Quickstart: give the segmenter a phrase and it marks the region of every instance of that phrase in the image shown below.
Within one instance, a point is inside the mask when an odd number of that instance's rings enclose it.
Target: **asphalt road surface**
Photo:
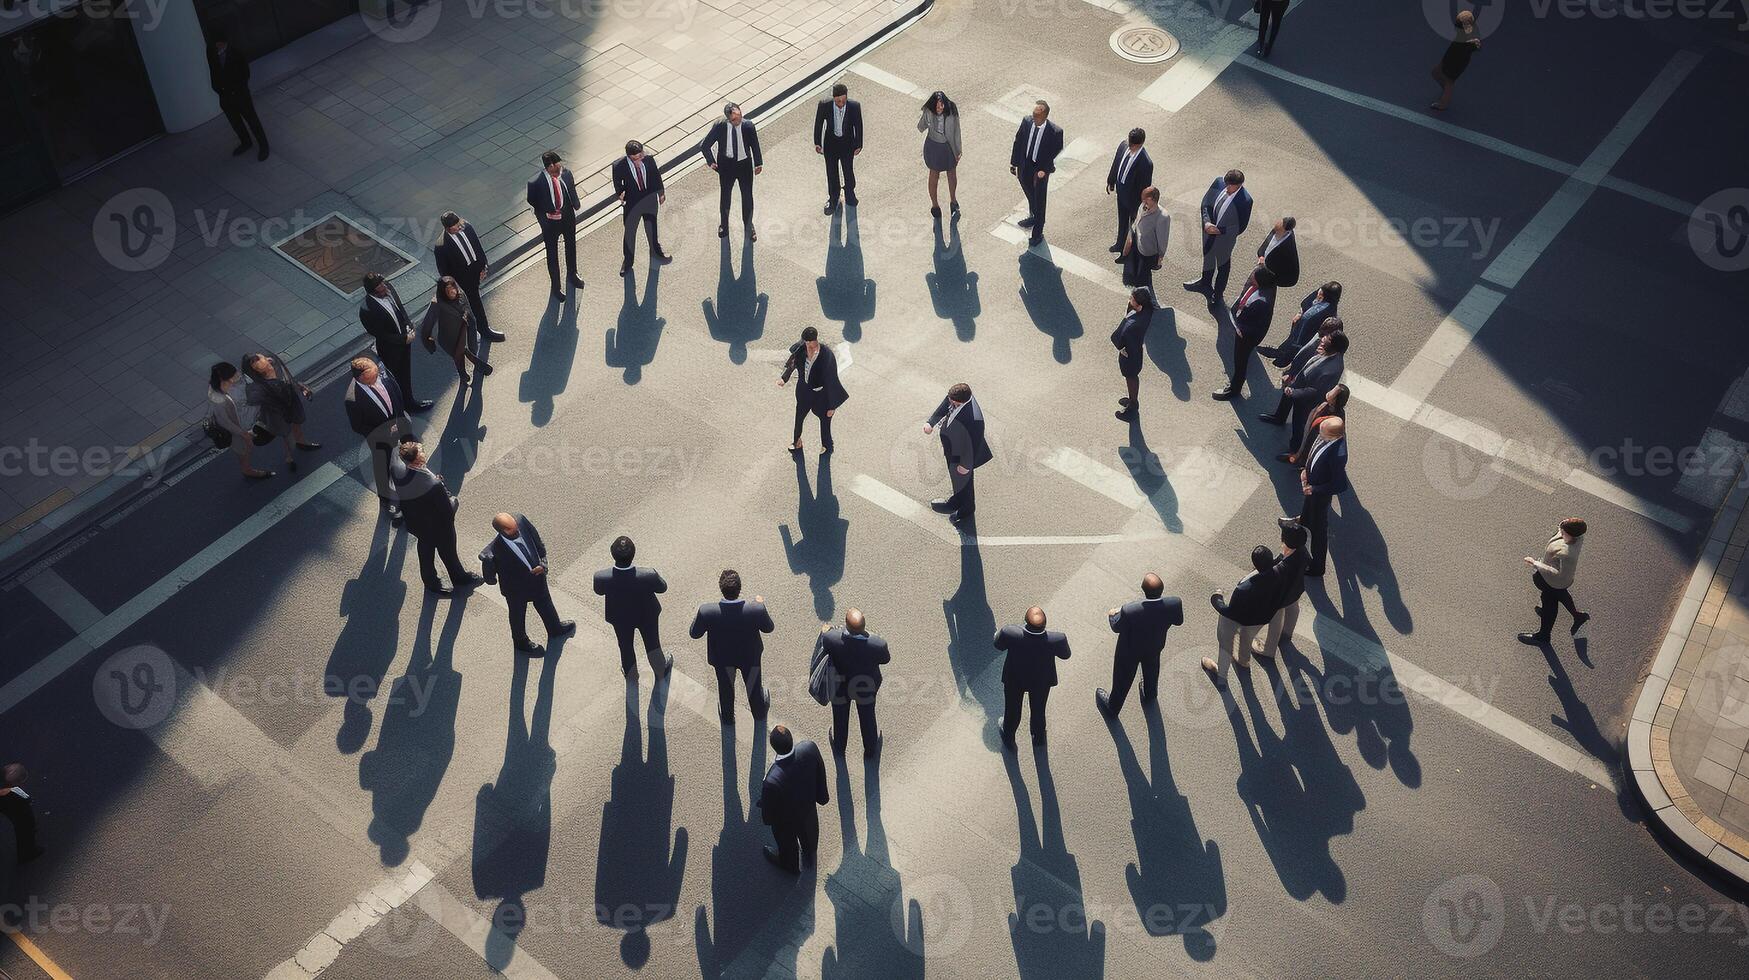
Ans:
[[[1090,4],[948,0],[844,74],[868,121],[855,213],[822,216],[824,174],[810,147],[811,98],[762,124],[756,243],[717,239],[715,175],[697,168],[670,180],[662,235],[676,262],[620,280],[617,217],[579,242],[586,290],[553,306],[541,262],[504,272],[489,298],[498,373],[459,398],[436,357],[416,359],[420,387],[452,386],[420,424],[460,508],[464,557],[485,544],[494,511],[527,513],[548,543],[559,607],[582,627],[541,661],[514,658],[496,589],[440,600],[421,591],[411,539],[381,521],[334,383],[317,393],[310,430],[326,447],[265,484],[242,485],[228,456],[186,473],[0,592],[6,756],[29,761],[48,856],[1,879],[31,948],[75,977],[404,977],[791,976],[1737,976],[1747,959],[1749,908],[1649,832],[1619,764],[1632,698],[1731,476],[1656,464],[1646,447],[1714,449],[1743,436],[1720,406],[1749,365],[1739,330],[1749,285],[1690,244],[1690,209],[1741,182],[1746,134],[1721,93],[1742,90],[1749,69],[1718,23],[1512,16],[1489,36],[1446,115],[1429,114],[1427,69],[1444,47],[1419,8],[1308,0],[1290,13],[1273,56],[1170,69],[1120,61],[1106,41],[1123,17]],[[1351,492],[1334,507],[1330,574],[1310,586],[1294,646],[1218,694],[1195,664],[1214,647],[1210,591],[1229,587],[1298,493],[1274,429],[1255,420],[1275,399],[1261,365],[1245,399],[1216,403],[1232,335],[1219,314],[1175,286],[1195,271],[1194,202],[1212,178],[1239,165],[1257,202],[1242,260],[1283,213],[1299,217],[1302,286],[1340,279],[1349,333]],[[884,753],[835,766],[816,870],[791,880],[762,861],[757,784],[771,756],[740,692],[735,726],[717,724],[713,678],[685,624],[727,566],[768,602],[778,626],[764,657],[776,721],[824,744],[829,714],[806,696],[806,660],[817,628],[857,605],[894,651],[879,703]],[[1111,417],[1123,387],[1106,337],[1123,312],[1103,170],[1124,132],[1143,125],[1174,223],[1137,426]],[[670,582],[661,631],[678,667],[672,683],[624,685],[589,579],[621,532]],[[1158,708],[1106,723],[1092,697],[1111,677],[1106,615],[1152,569],[1185,601],[1187,623],[1170,636]],[[988,638],[1038,602],[1073,644],[1050,702],[1050,749],[1000,750],[1000,660]],[[924,506],[947,482],[923,417],[962,379],[984,405],[996,459],[980,472],[976,532],[963,536]],[[1544,654],[1513,639],[1535,621],[1523,556],[1574,513],[1592,522],[1576,595],[1594,620]],[[786,453],[793,396],[774,385],[785,350],[811,324],[836,347],[851,399],[835,418],[836,454]],[[1041,96],[1068,132],[1042,248],[1026,250],[1006,154],[1018,118]],[[914,121],[924,92],[940,86],[961,106],[965,145],[958,221],[931,221]],[[1190,39],[1219,19],[1176,6],[1155,15]],[[10,942],[0,967],[18,978],[50,975]]]

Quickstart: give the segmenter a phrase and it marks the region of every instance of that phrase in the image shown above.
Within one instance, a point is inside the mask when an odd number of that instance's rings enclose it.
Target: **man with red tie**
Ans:
[[[1268,267],[1259,265],[1255,268],[1245,288],[1231,309],[1234,337],[1232,375],[1226,387],[1213,393],[1215,400],[1229,400],[1238,396],[1244,384],[1253,353],[1266,335],[1270,325],[1275,294],[1275,275]]]
[[[665,203],[665,190],[655,157],[647,153],[639,141],[634,140],[627,142],[625,155],[613,164],[612,178],[617,197],[624,209],[623,261],[620,276],[629,275],[633,262],[633,251],[640,219],[645,227],[653,263],[667,263],[673,259],[660,247],[658,227],[658,205]]]
[[[540,224],[554,301],[565,303],[566,290],[561,288],[557,250],[558,239],[562,236],[565,244],[567,283],[570,288],[581,289],[585,285],[576,272],[576,250],[575,237],[576,219],[580,206],[571,172],[563,167],[561,158],[557,151],[550,150],[542,154],[543,171],[527,184],[527,201],[536,214]]]

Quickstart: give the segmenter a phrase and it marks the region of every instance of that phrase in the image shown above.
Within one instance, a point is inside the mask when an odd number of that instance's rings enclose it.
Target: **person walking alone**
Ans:
[[[1548,644],[1561,605],[1572,615],[1571,633],[1576,636],[1591,616],[1578,610],[1569,592],[1575,578],[1587,525],[1585,521],[1574,516],[1561,520],[1556,534],[1548,541],[1542,560],[1526,555],[1522,561],[1534,569],[1532,581],[1539,591],[1541,600],[1537,610],[1541,624],[1536,632],[1518,633],[1520,642],[1532,645]]]

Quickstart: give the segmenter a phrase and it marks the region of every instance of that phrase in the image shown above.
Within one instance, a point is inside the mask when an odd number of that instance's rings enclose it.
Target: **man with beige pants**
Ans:
[[[1252,648],[1258,633],[1276,613],[1277,581],[1274,571],[1274,555],[1267,546],[1259,545],[1252,550],[1251,560],[1255,570],[1239,581],[1229,602],[1219,590],[1210,596],[1211,604],[1220,615],[1217,624],[1218,661],[1205,657],[1200,663],[1218,686],[1225,686],[1227,674],[1236,654],[1240,668],[1248,670]]]
[[[1261,645],[1253,649],[1257,655],[1272,658],[1276,656],[1281,640],[1293,636],[1299,615],[1299,602],[1304,592],[1304,580],[1308,557],[1304,549],[1308,533],[1301,525],[1291,524],[1281,529],[1282,553],[1273,566],[1278,585],[1278,607],[1269,623]]]

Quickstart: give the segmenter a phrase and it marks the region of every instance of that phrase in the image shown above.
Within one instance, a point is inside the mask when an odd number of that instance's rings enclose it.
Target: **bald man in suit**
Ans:
[[[993,642],[996,649],[1005,653],[1002,677],[1005,701],[1004,715],[999,723],[1002,742],[1011,751],[1017,749],[1015,740],[1023,696],[1029,702],[1031,735],[1034,746],[1043,747],[1046,743],[1046,705],[1050,689],[1058,683],[1055,661],[1068,659],[1072,653],[1065,634],[1046,629],[1046,616],[1042,607],[1034,606],[1027,610],[1024,624],[1006,625],[996,633]]]
[[[1184,624],[1181,598],[1163,596],[1163,579],[1150,571],[1142,580],[1143,599],[1110,609],[1107,622],[1118,638],[1115,652],[1111,693],[1101,689],[1096,690],[1096,704],[1106,717],[1117,717],[1139,669],[1142,676],[1140,699],[1145,706],[1156,699],[1160,657],[1170,628]]]

